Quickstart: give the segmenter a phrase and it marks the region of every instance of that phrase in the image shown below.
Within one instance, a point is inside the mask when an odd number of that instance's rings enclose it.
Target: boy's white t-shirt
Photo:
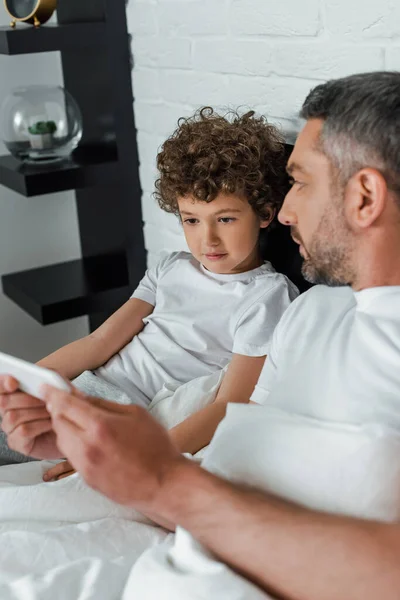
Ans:
[[[161,259],[156,267],[148,270],[132,297],[140,299],[154,306],[154,312],[144,319],[145,328],[102,367],[96,370],[96,374],[108,382],[118,386],[136,401],[149,402],[165,383],[185,383],[190,380],[213,372],[226,366],[234,353],[250,356],[262,356],[268,354],[273,332],[283,313],[298,293],[297,288],[283,275],[275,271],[269,261],[254,270],[238,274],[215,274],[205,269],[189,252],[175,252]]]

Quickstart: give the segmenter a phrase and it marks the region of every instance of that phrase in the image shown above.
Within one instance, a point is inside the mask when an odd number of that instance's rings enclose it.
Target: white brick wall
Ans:
[[[393,0],[366,2],[362,0],[280,0],[276,2],[264,0],[130,0],[127,8],[129,28],[133,36],[134,69],[133,80],[140,161],[146,246],[149,251],[149,264],[154,263],[160,251],[186,248],[175,216],[162,213],[151,197],[155,174],[155,155],[164,138],[174,130],[178,117],[190,114],[199,106],[207,104],[221,108],[230,107],[254,108],[288,131],[298,126],[296,114],[309,89],[319,82],[356,72],[400,68],[400,3]]]

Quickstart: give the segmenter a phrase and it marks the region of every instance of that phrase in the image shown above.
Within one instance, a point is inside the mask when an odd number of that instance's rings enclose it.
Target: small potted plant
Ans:
[[[38,121],[32,125],[28,127],[29,137],[32,148],[37,149],[48,149],[53,147],[53,136],[57,129],[56,123],[53,121]]]

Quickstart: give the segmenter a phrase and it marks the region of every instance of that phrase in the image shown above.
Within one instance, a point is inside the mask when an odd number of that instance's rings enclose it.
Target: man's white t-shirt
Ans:
[[[269,355],[252,396],[252,400],[260,404],[275,406],[303,415],[331,421],[351,423],[383,422],[400,430],[400,286],[376,287],[354,292],[348,287],[334,288],[316,286],[298,298],[289,308],[275,331]]]
[[[102,367],[96,370],[96,374],[112,384],[116,385],[132,397],[133,401],[148,404],[165,383],[183,383],[223,368],[228,364],[234,353],[250,356],[262,356],[268,354],[273,332],[283,313],[298,293],[297,288],[283,275],[275,271],[269,261],[254,270],[237,274],[216,274],[207,270],[190,253],[178,252],[167,255],[155,268],[148,270],[132,297],[140,299],[154,306],[154,311],[144,319],[145,328]]]

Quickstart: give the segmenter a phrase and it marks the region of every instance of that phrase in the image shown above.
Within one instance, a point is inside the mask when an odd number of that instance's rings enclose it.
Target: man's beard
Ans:
[[[305,258],[301,269],[304,279],[313,284],[321,284],[333,287],[337,286],[350,285],[352,279],[345,268],[344,268],[347,256],[343,248],[326,248],[322,249],[319,244],[312,244],[312,256],[309,255]]]
[[[353,269],[351,263],[352,245],[349,231],[342,215],[332,215],[323,217],[316,232],[307,249],[303,246],[306,255],[302,267],[302,273],[304,278],[309,282],[315,284],[322,284],[334,287],[335,286],[351,285],[354,279]]]

